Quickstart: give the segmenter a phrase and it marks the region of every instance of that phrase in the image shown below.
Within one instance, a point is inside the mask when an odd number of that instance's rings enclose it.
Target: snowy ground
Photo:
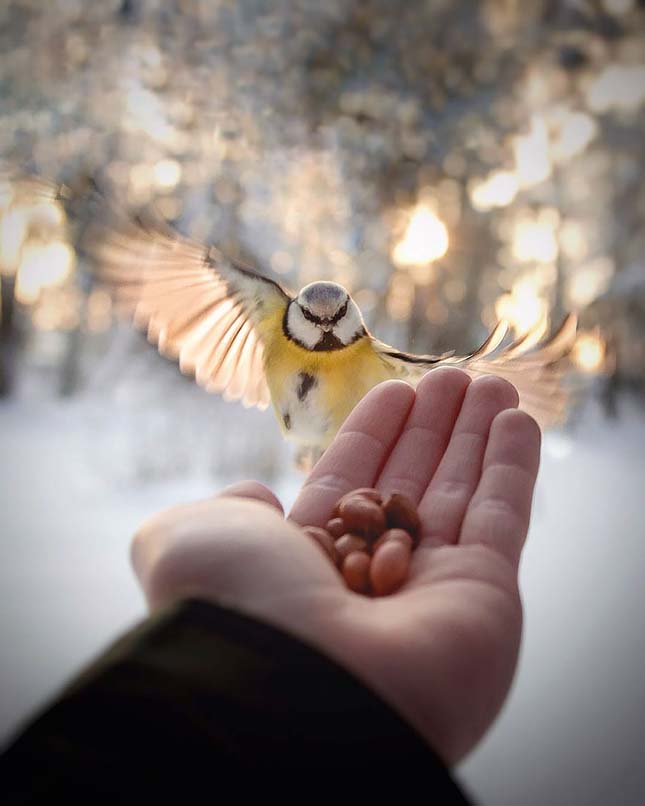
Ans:
[[[533,524],[522,567],[522,586],[526,609],[524,645],[515,686],[501,717],[479,748],[457,771],[464,784],[483,806],[625,806],[645,802],[645,769],[641,761],[645,738],[645,528],[643,524],[643,493],[645,489],[645,417],[627,405],[619,422],[605,422],[593,407],[589,407],[573,433],[546,437]],[[0,579],[3,601],[0,617],[0,736],[5,737],[36,707],[48,699],[70,675],[145,613],[127,561],[130,534],[145,516],[168,505],[206,495],[244,473],[204,455],[197,463],[167,451],[173,433],[165,419],[156,423],[143,402],[86,399],[69,402],[13,402],[0,406],[0,504],[1,508]],[[230,407],[218,408],[224,418],[234,411],[235,433],[267,433],[274,429],[269,416]],[[209,442],[199,423],[200,390],[187,396],[180,428],[189,429],[181,438]],[[299,482],[293,473],[271,478],[271,463],[260,472],[289,503]],[[163,472],[156,473],[152,455],[163,454]]]

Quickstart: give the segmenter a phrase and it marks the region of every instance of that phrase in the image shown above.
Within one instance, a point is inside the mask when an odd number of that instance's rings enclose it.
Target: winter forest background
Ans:
[[[473,348],[499,316],[507,318],[518,336],[548,315],[554,327],[569,309],[579,312],[581,324],[571,363],[571,380],[586,391],[566,426],[546,436],[535,514],[522,572],[527,628],[516,684],[505,710],[488,737],[457,772],[479,804],[637,804],[645,794],[642,748],[645,741],[645,626],[643,490],[645,479],[645,3],[640,0],[301,0],[266,2],[258,0],[0,0],[0,158],[2,165],[65,183],[78,198],[93,179],[131,210],[149,205],[180,230],[274,272],[291,288],[319,278],[336,280],[352,290],[375,334],[399,347],[426,353]],[[128,538],[143,516],[246,476],[264,480],[289,503],[301,482],[270,412],[259,413],[205,394],[116,315],[108,292],[96,283],[78,245],[89,215],[86,205],[42,201],[0,174],[0,572],[4,597],[0,624],[0,736],[8,733],[79,667],[145,612],[127,563]]]

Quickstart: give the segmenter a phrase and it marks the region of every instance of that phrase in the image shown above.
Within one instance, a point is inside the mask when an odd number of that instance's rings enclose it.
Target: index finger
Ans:
[[[370,391],[356,407],[345,422],[329,447],[314,468],[293,505],[289,518],[301,524],[323,526],[331,516],[332,509],[338,498],[347,492],[360,487],[373,486],[399,437],[415,398],[415,392],[407,383],[400,381],[386,381]]]

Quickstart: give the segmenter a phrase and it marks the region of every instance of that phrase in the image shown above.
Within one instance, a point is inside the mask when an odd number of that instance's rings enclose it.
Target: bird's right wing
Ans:
[[[490,374],[504,378],[515,386],[519,394],[521,408],[531,414],[544,429],[550,427],[564,420],[570,398],[570,392],[565,383],[565,360],[575,340],[577,325],[577,317],[570,313],[555,334],[548,341],[542,342],[547,329],[546,317],[523,336],[506,347],[500,347],[507,332],[506,322],[500,322],[477,350],[466,355],[423,356],[400,352],[380,342],[374,343],[383,360],[390,365],[394,375],[416,383],[430,369],[440,366],[457,366],[473,377]]]
[[[107,201],[90,177],[80,190],[34,176],[0,161],[0,211],[14,204],[41,201],[67,204],[82,201],[84,208],[94,207],[92,222],[82,237],[82,247],[95,266],[97,278],[107,286],[121,308],[132,316],[136,325],[144,329],[163,355],[178,360],[182,372],[194,374],[198,383],[230,400],[241,400],[244,405],[266,408],[271,400],[263,362],[262,322],[273,314],[286,310],[291,297],[278,283],[255,270],[223,255],[218,249],[181,236],[159,218],[129,217]]]
[[[108,217],[108,222],[93,227],[87,240],[99,279],[107,284],[118,301],[132,316],[136,325],[147,330],[149,340],[157,344],[161,354],[179,361],[182,372],[191,374],[209,391],[222,393],[225,399],[242,401],[245,406],[268,407],[270,396],[263,365],[262,321],[273,313],[285,310],[291,297],[278,283],[250,268],[227,258],[219,250],[181,236],[163,222],[120,216],[116,225]]]

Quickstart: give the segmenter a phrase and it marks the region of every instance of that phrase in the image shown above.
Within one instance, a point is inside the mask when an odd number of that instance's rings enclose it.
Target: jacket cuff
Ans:
[[[29,779],[45,781],[45,791],[101,782],[102,791],[121,796],[124,779],[132,796],[142,787],[148,800],[158,786],[166,795],[182,783],[198,791],[201,786],[234,779],[239,791],[279,779],[282,787],[297,774],[315,775],[321,784],[353,775],[363,794],[383,792],[390,785],[400,792],[422,785],[433,802],[450,805],[468,802],[434,752],[388,705],[339,665],[316,650],[276,628],[224,607],[198,600],[185,600],[153,615],[117,642],[65,690],[59,699],[18,738],[1,763],[18,789]]]

